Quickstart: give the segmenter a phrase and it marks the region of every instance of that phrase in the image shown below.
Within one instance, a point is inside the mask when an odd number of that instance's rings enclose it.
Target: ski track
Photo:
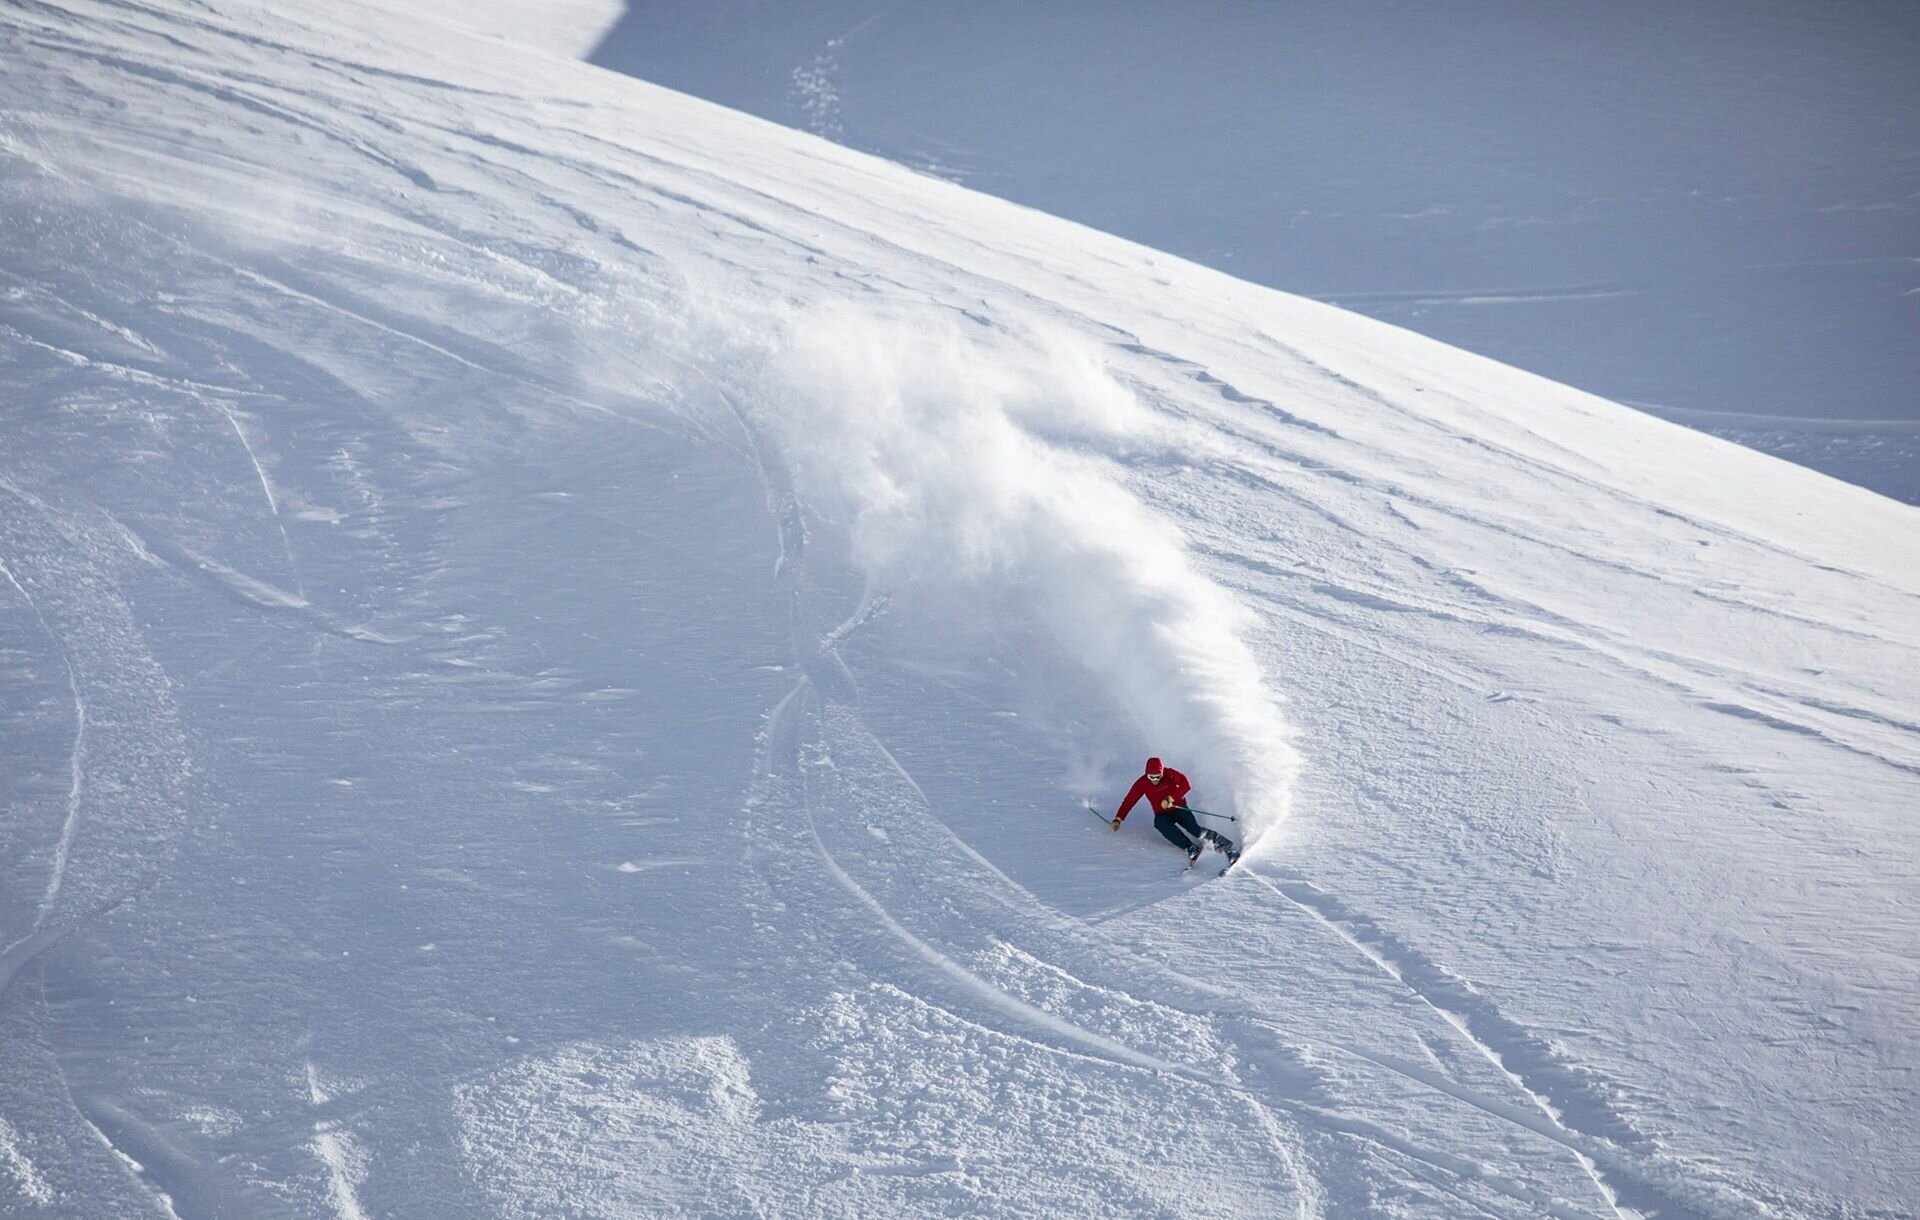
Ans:
[[[186,787],[192,761],[166,675],[150,653],[112,572],[113,554],[123,545],[111,525],[97,534],[82,515],[68,515],[8,478],[0,478],[0,491],[28,511],[0,516],[10,554],[0,570],[27,605],[66,672],[75,710],[75,737],[69,755],[69,789],[46,883],[29,932],[0,953],[0,999],[7,999],[29,967],[40,967],[61,941],[162,883],[187,817]],[[45,1066],[64,1094],[61,1101],[153,1198],[157,1210],[173,1216],[176,1199],[193,1197],[199,1171],[165,1139],[109,1101],[76,1090],[56,1049]],[[51,1023],[43,993],[32,1010],[43,1029]],[[78,870],[82,835],[87,838],[86,869]],[[31,594],[35,588],[45,591],[52,604]]]
[[[78,1095],[68,1083],[68,1099],[75,1112],[95,1138],[164,1215],[173,1220],[190,1220],[219,1214],[217,1199],[201,1193],[198,1183],[203,1173],[167,1140],[165,1136],[104,1097]],[[184,1201],[187,1211],[184,1217],[179,1209]]]
[[[137,533],[144,550],[171,567],[243,606],[274,613],[291,615],[328,634],[353,641],[390,646],[407,643],[411,637],[395,637],[363,625],[344,622],[310,602],[303,591],[290,591],[246,574],[189,547],[151,533]]]
[[[281,540],[290,575],[293,580],[296,600],[302,604],[307,604],[307,596],[299,571],[292,544],[271,483],[245,431],[232,409],[216,402],[215,407],[226,420],[238,440],[257,478],[269,511]]]
[[[4,1000],[14,982],[26,968],[66,935],[69,929],[61,927],[43,927],[20,938],[0,952],[0,1000]]]
[[[1383,934],[1371,919],[1353,915],[1306,881],[1285,885],[1272,882],[1251,867],[1246,874],[1316,920],[1444,1020],[1469,1045],[1530,1100],[1546,1119],[1545,1124],[1518,1123],[1570,1149],[1616,1215],[1621,1204],[1616,1191],[1605,1182],[1587,1151],[1574,1139],[1557,1107],[1510,1066],[1507,1059],[1529,1038],[1525,1031],[1500,1015],[1492,1005],[1481,1001],[1477,1012],[1482,1026],[1497,1023],[1510,1033],[1507,1054],[1477,1033],[1459,997],[1479,998],[1462,982],[1453,980],[1437,967]],[[1618,1134],[1637,1137],[1630,1126],[1590,1100],[1587,1109],[1601,1113],[1610,1138]],[[1445,978],[1453,984],[1450,996],[1433,981]],[[1425,1081],[1429,1086],[1459,1097],[1454,1090]],[[1544,1048],[1537,1048],[1530,1057],[1547,1058]],[[1514,1122],[1513,1114],[1500,1114]]]
[[[604,403],[580,397],[555,380],[527,369],[484,363],[479,357],[470,357],[453,350],[451,337],[439,343],[418,332],[424,322],[415,319],[412,326],[399,325],[371,316],[371,304],[356,302],[352,304],[300,289],[261,272],[235,264],[229,268],[238,277],[340,317],[382,335],[406,342],[473,372],[507,381],[594,414],[613,418],[629,426],[665,431],[669,428],[636,412],[615,410]],[[487,247],[476,245],[455,234],[442,234],[460,242],[474,253],[493,254]],[[495,349],[491,355],[504,356],[508,354]],[[281,274],[288,275],[291,269],[282,269]],[[346,295],[337,288],[335,294]]]
[[[1705,710],[1733,714],[1777,730],[1801,734],[1908,774],[1920,774],[1920,733],[1901,731],[1887,744],[1864,742],[1830,722],[1819,723],[1821,712],[1900,731],[1911,727],[1865,709],[1828,707],[1800,698],[1758,706],[1765,694],[1782,695],[1761,675],[1739,672],[1681,653],[1643,647],[1598,624],[1571,621],[1517,595],[1500,593],[1455,571],[1445,579],[1473,596],[1473,604],[1395,601],[1376,592],[1343,589],[1321,582],[1314,591],[1339,600],[1491,630],[1517,631],[1584,652],[1629,674],[1654,679]],[[1208,423],[1266,458],[1357,489],[1423,510],[1471,530],[1483,531],[1686,595],[1715,601],[1741,611],[1803,625],[1849,640],[1879,640],[1869,633],[1703,588],[1697,579],[1572,548],[1535,531],[1414,489],[1403,479],[1369,480],[1275,443],[1261,432],[1259,422],[1208,418]],[[1184,376],[1216,386],[1226,400],[1261,406],[1287,426],[1315,431],[1348,451],[1347,460],[1366,456],[1334,432],[1295,418],[1272,403],[1237,390],[1202,367],[1126,336],[1120,348],[1147,356]],[[1533,463],[1549,478],[1566,481],[1581,492],[1647,511],[1666,511],[1565,467],[1526,458],[1505,447],[1494,449],[1504,459]],[[1276,343],[1330,383],[1364,392],[1370,401],[1457,442],[1465,438],[1379,392]],[[1243,474],[1365,540],[1374,536],[1328,508],[1328,496],[1306,499],[1280,479],[1243,467]],[[1803,561],[1804,557],[1736,531],[1683,516],[1686,525],[1717,538]],[[1273,570],[1251,556],[1216,554],[1215,558],[1296,581],[1309,573]],[[1496,617],[1483,612],[1490,606],[1508,611]],[[1418,522],[1396,507],[1394,511],[1419,529]]]
[[[1394,1057],[1343,1045],[1338,1048],[1520,1126],[1567,1148],[1616,1212],[1699,1218],[1766,1215],[1765,1204],[1697,1167],[1667,1163],[1655,1139],[1641,1132],[1595,1089],[1599,1078],[1569,1066],[1545,1044],[1463,980],[1303,877],[1268,878],[1258,867],[1236,869],[1311,918],[1443,1020],[1463,1043],[1494,1067],[1539,1114],[1533,1115]]]
[[[52,910],[65,876],[75,834],[81,818],[84,778],[87,715],[76,672],[66,647],[54,633],[37,603],[4,561],[0,561],[0,571],[24,600],[50,643],[59,654],[65,671],[74,708],[74,737],[69,759],[69,784],[65,815],[54,851],[46,887],[39,902],[30,934],[41,931]],[[1,480],[0,487],[23,499],[33,499]],[[0,995],[4,995],[6,984],[12,979],[10,970],[0,981]]]

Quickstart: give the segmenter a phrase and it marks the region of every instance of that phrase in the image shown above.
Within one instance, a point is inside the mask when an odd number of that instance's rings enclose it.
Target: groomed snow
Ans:
[[[1834,1216],[1908,1211],[1917,1174],[1915,804],[1920,789],[1920,550],[1913,508],[1474,356],[490,34],[348,6],[65,0],[6,11],[0,188],[0,1197],[9,1216],[766,1215]],[[1114,835],[1080,801],[1110,809],[1147,753],[1163,753],[1254,846],[1233,875],[1187,874],[1139,813]]]

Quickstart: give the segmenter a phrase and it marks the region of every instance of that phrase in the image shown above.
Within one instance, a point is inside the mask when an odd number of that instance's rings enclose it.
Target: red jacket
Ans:
[[[1115,816],[1123,822],[1133,806],[1144,797],[1156,813],[1163,812],[1177,806],[1184,806],[1191,787],[1186,775],[1168,766],[1163,771],[1160,784],[1154,785],[1144,774],[1133,784]]]

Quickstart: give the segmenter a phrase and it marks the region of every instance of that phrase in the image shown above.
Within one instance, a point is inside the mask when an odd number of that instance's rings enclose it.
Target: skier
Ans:
[[[1186,852],[1190,866],[1197,860],[1204,846],[1210,843],[1227,856],[1229,868],[1239,857],[1239,852],[1230,840],[1212,829],[1200,827],[1185,800],[1192,787],[1186,776],[1174,768],[1163,767],[1160,757],[1147,759],[1144,774],[1135,781],[1110,824],[1113,830],[1118,831],[1134,805],[1144,797],[1153,809],[1155,829],[1172,843]]]

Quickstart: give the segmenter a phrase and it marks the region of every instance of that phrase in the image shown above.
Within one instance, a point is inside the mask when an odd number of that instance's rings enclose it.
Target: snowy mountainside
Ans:
[[[373,9],[73,1],[9,9],[1,138],[0,771],[0,1197],[18,1215],[966,1214],[1824,1216],[1906,1209],[1915,1156],[1914,798],[1920,791],[1920,548],[1909,507],[1508,368],[664,90]],[[1110,807],[1148,753],[1166,754],[1253,845],[1235,874],[1201,882],[1136,814],[1117,835],[1079,805]]]
[[[518,3],[478,0],[429,0],[409,5],[410,16],[437,19],[469,31],[508,42],[516,47],[574,59],[585,58],[623,17],[626,7],[622,0],[534,0]],[[376,11],[365,17],[376,31],[386,16]],[[336,17],[353,21],[350,11],[336,13]]]
[[[1383,0],[1329,7],[1208,0],[874,5],[861,0],[633,2],[592,53],[592,62],[790,125],[1279,289],[1337,304],[1775,454],[1911,503],[1920,502],[1920,400],[1913,395],[1912,335],[1920,332],[1920,262],[1913,245],[1920,181],[1909,116],[1920,109],[1920,7],[1848,0],[1812,8],[1785,0],[1730,0],[1545,7],[1507,0]]]

